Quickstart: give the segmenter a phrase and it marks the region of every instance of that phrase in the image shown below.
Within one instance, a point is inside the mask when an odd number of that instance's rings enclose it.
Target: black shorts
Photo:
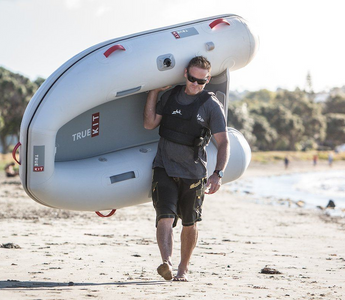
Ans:
[[[201,220],[202,212],[202,206],[204,198],[204,194],[207,180],[206,178],[200,179],[188,179],[172,177],[169,177],[164,168],[154,168],[152,187],[152,193],[153,205],[156,211],[156,227],[159,220],[163,218],[175,218],[173,225],[175,228],[178,218],[181,218],[183,226],[190,226]]]

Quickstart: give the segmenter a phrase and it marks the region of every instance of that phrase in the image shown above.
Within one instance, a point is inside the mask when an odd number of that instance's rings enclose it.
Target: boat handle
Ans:
[[[126,50],[122,45],[116,44],[118,45],[115,45],[111,47],[106,51],[104,52],[104,56],[107,58],[114,52],[118,50],[122,50],[124,51]]]
[[[21,144],[19,141],[14,148],[12,152],[12,156],[13,158],[17,163],[17,164],[21,165],[21,162],[17,160],[16,155],[16,153],[18,149],[21,145]]]
[[[218,19],[214,21],[210,24],[209,25],[211,29],[212,29],[218,25],[222,23],[230,26],[230,24],[226,19],[222,18],[221,18],[219,19]]]
[[[108,215],[104,215],[98,211],[94,212],[100,217],[109,217],[113,215],[116,211],[116,209],[113,209]]]

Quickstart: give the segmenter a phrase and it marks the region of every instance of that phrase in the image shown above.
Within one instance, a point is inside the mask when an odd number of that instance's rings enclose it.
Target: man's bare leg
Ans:
[[[194,249],[197,243],[198,235],[198,233],[197,224],[195,224],[191,226],[183,226],[181,233],[181,260],[178,268],[178,272],[176,276],[174,277],[174,281],[188,281],[187,279],[188,265]]]
[[[166,280],[172,280],[172,262],[173,240],[173,227],[174,218],[163,218],[158,221],[156,234],[157,240],[161,255],[163,263],[157,268],[157,272]]]

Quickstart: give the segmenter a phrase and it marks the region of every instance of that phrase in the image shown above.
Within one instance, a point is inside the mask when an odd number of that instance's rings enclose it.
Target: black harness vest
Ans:
[[[198,163],[198,153],[199,149],[207,145],[211,137],[210,129],[201,125],[197,119],[199,108],[214,94],[207,91],[202,91],[194,102],[188,105],[182,105],[177,102],[177,97],[183,87],[184,86],[176,86],[172,91],[163,109],[163,113],[159,131],[160,136],[170,141],[180,144],[192,147],[194,148],[194,161]]]

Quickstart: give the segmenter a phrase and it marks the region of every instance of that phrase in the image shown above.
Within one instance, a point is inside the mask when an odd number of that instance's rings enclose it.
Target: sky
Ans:
[[[279,88],[292,90],[306,87],[306,76],[310,73],[314,91],[318,92],[345,85],[345,40],[344,36],[345,22],[344,12],[345,4],[342,0],[206,0],[0,0],[0,65],[12,71],[28,77],[33,80],[39,76],[45,79],[65,62],[78,53],[98,43],[130,34],[180,23],[223,14],[236,14],[247,20],[253,30],[259,35],[260,47],[255,59],[244,68],[231,73],[230,90],[251,90],[268,89],[273,91]]]

